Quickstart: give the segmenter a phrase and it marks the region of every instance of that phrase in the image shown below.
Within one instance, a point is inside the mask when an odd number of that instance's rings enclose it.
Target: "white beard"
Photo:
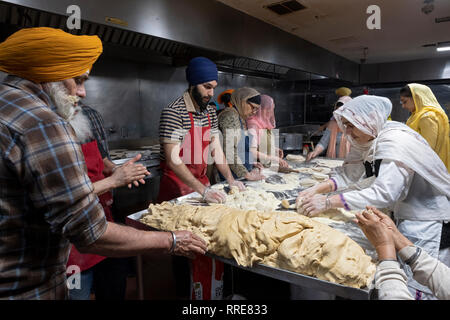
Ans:
[[[45,84],[46,91],[52,100],[56,108],[56,113],[69,123],[73,128],[77,137],[82,144],[92,140],[92,136],[89,119],[83,114],[80,106],[76,106],[79,99],[77,96],[67,95],[65,85],[60,82],[54,82]]]
[[[93,139],[89,119],[82,112],[81,107],[76,107],[75,110],[79,111],[74,114],[69,121],[70,124],[73,128],[75,132],[77,137],[80,141],[83,144],[92,140]]]

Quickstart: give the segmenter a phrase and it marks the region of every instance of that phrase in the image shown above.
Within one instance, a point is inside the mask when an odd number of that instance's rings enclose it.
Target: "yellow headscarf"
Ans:
[[[438,123],[438,130],[436,144],[434,149],[446,166],[448,171],[450,172],[450,149],[449,126],[449,121],[447,115],[440,105],[432,91],[428,86],[412,83],[414,84],[408,84],[412,94],[415,106],[415,110],[409,118],[406,123],[410,127],[421,134],[428,129],[423,127],[420,124],[420,120],[427,117]]]
[[[335,94],[341,97],[344,96],[350,96],[352,92],[351,89],[350,89],[346,87],[341,87],[337,89],[336,89],[335,93],[337,93]]]
[[[70,34],[59,29],[44,27],[37,28],[28,28],[22,29],[8,37],[4,42],[0,43],[0,70],[13,75],[38,83],[59,81],[79,76],[90,70],[95,62],[101,54],[103,49],[101,41],[97,36],[78,36]]]

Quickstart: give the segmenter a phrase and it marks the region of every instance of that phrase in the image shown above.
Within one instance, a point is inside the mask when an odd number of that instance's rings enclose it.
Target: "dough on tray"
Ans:
[[[277,199],[273,193],[262,190],[258,190],[248,187],[243,191],[233,190],[233,187],[230,192],[226,197],[225,206],[238,209],[242,209],[264,211],[274,211],[278,208],[281,203],[281,201]]]
[[[317,172],[315,172],[312,174],[312,178],[319,181],[323,181],[328,180],[329,176],[325,174]]]
[[[331,169],[327,167],[312,167],[310,168],[314,171],[316,171],[320,173],[325,174],[327,175],[331,173]]]
[[[317,165],[324,167],[333,168],[342,166],[344,161],[343,160],[339,160],[321,159],[317,158],[313,160]]]
[[[375,267],[370,258],[357,243],[339,231],[294,212],[260,212],[253,210],[241,210],[220,205],[201,206],[177,205],[167,202],[157,205],[150,204],[149,213],[141,217],[141,222],[161,230],[189,230],[203,238],[208,243],[208,251],[226,258],[234,258],[240,266],[250,267],[255,263],[260,263],[277,268],[284,269],[336,283],[352,287],[359,288],[367,286],[374,274]]]
[[[314,179],[306,178],[305,179],[301,179],[300,181],[300,185],[304,188],[308,188],[313,186],[319,183],[318,182],[318,181]]]
[[[286,160],[291,161],[303,162],[307,159],[304,156],[300,155],[288,154],[285,158]]]

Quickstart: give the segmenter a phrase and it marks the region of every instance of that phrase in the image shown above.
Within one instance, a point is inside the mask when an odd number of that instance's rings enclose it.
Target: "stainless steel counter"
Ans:
[[[261,264],[256,264],[250,268],[239,266],[234,259],[229,259],[209,253],[206,254],[209,256],[219,260],[234,267],[237,267],[252,272],[303,287],[321,291],[336,295],[340,297],[357,300],[367,300],[369,297],[369,292],[367,288],[361,289],[354,288],[322,280],[312,277],[290,271],[276,268]],[[143,210],[126,217],[126,224],[141,230],[149,230],[154,231],[157,230],[139,221],[142,216],[148,212],[147,210]]]

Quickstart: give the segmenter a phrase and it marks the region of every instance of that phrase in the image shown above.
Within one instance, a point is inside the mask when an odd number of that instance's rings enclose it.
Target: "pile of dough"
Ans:
[[[367,286],[374,274],[375,267],[370,258],[358,244],[342,233],[328,226],[293,212],[260,212],[252,210],[240,210],[219,205],[203,206],[177,205],[165,202],[159,205],[150,204],[149,213],[140,218],[142,222],[161,230],[189,230],[203,238],[208,244],[208,251],[226,258],[234,258],[239,265],[250,267],[255,263],[260,263],[277,268],[284,269],[351,287],[359,288]]]
[[[300,155],[288,154],[285,158],[286,160],[291,161],[303,162],[307,159],[304,156]]]
[[[224,205],[231,208],[252,210],[265,211],[273,211],[277,209],[282,202],[276,198],[274,194],[263,190],[258,190],[248,187],[243,191],[238,192],[238,189],[235,190],[231,187],[230,193],[226,196],[226,200]]]

